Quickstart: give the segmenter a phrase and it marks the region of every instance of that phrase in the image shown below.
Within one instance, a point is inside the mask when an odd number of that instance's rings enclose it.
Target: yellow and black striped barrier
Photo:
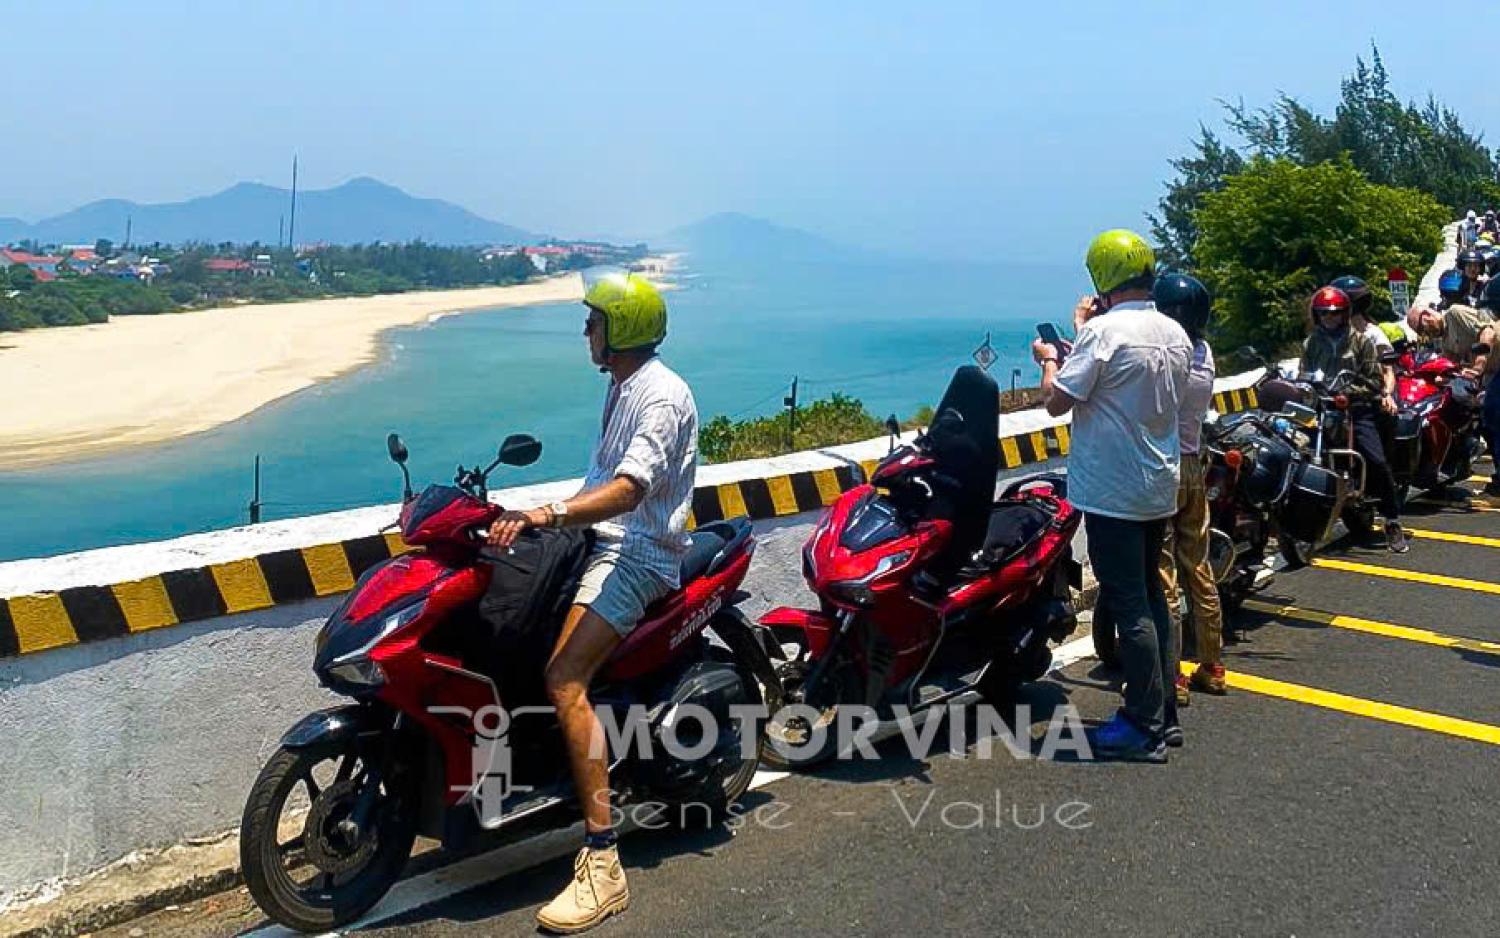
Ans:
[[[17,656],[347,592],[367,568],[407,549],[397,534],[386,534],[303,548],[278,551],[250,558],[160,574],[136,580],[0,599],[0,658]],[[697,487],[693,496],[689,526],[743,516],[758,519],[785,517],[822,509],[873,474],[876,459],[856,464]],[[1013,469],[1065,457],[1070,449],[1069,426],[1061,425],[998,439],[1002,468]],[[1224,414],[1256,406],[1252,390],[1222,392],[1214,397],[1215,408]]]

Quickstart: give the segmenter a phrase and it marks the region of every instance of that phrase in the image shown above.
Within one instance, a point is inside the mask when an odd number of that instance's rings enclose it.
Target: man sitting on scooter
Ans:
[[[1500,349],[1495,348],[1500,335],[1495,319],[1500,313],[1500,280],[1490,280],[1480,299],[1478,309],[1456,305],[1442,312],[1425,309],[1413,310],[1410,315],[1411,325],[1419,334],[1438,339],[1441,353],[1464,368],[1463,375],[1485,390],[1482,423],[1482,432],[1493,461],[1500,452],[1500,382]],[[1496,469],[1484,490],[1487,495],[1500,496],[1500,469]],[[1486,349],[1478,354],[1475,347]]]
[[[571,499],[528,511],[508,511],[491,527],[490,545],[507,549],[524,530],[535,527],[594,526],[597,541],[545,672],[546,688],[561,727],[585,821],[585,845],[575,860],[575,879],[536,916],[544,929],[568,934],[588,928],[627,908],[629,897],[612,826],[608,771],[601,728],[587,695],[594,675],[638,622],[646,608],[678,586],[680,563],[688,543],[685,531],[694,486],[698,422],[695,402],[689,387],[655,355],[666,334],[667,307],[656,289],[642,277],[611,269],[603,274],[585,273],[587,318],[584,329],[593,363],[611,376],[602,422],[582,491]]]
[[[1365,335],[1354,332],[1351,326],[1352,303],[1344,292],[1334,287],[1324,287],[1315,293],[1310,303],[1312,331],[1305,343],[1299,366],[1301,373],[1321,372],[1328,381],[1346,370],[1356,377],[1347,394],[1351,401],[1348,412],[1353,430],[1354,449],[1364,458],[1367,490],[1378,498],[1380,510],[1385,519],[1384,531],[1388,550],[1403,554],[1410,548],[1400,524],[1396,484],[1385,453],[1376,417],[1384,385],[1384,377],[1375,347]],[[1383,402],[1393,410],[1395,404],[1387,397]]]

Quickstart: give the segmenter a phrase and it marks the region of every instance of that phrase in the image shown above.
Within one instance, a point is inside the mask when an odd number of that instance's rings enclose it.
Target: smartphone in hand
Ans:
[[[1052,323],[1043,322],[1036,325],[1036,330],[1041,340],[1057,349],[1059,357],[1059,366],[1072,349],[1072,344],[1061,337],[1060,333]]]

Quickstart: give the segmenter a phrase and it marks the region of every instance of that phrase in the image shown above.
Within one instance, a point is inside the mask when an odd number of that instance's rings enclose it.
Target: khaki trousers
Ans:
[[[1204,480],[1204,468],[1199,456],[1183,454],[1182,458],[1177,513],[1168,523],[1159,560],[1159,570],[1169,609],[1175,616],[1179,608],[1178,580],[1180,575],[1190,599],[1198,662],[1205,665],[1221,664],[1222,650],[1222,615],[1219,595],[1208,565],[1208,542],[1209,522]]]

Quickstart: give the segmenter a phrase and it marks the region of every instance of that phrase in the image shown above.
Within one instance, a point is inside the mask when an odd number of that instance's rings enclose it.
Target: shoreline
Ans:
[[[396,328],[428,325],[446,317],[472,311],[577,302],[583,295],[580,275],[571,273],[524,284],[221,307],[181,313],[112,318],[108,323],[0,334],[0,454],[0,471],[35,469],[170,441],[223,426],[304,389],[348,374],[381,359],[384,333]],[[674,257],[652,256],[645,261],[653,278],[670,272]]]

